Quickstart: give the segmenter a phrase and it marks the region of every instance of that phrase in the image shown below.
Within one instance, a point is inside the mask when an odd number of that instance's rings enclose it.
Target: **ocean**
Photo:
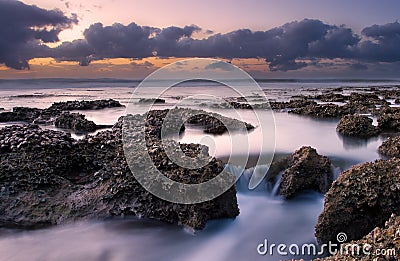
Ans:
[[[16,230],[4,229],[0,230],[0,260],[167,260],[269,260],[290,259],[291,256],[266,255],[262,256],[257,253],[257,246],[265,240],[275,243],[296,244],[315,243],[314,227],[323,207],[323,195],[315,192],[306,192],[290,201],[286,201],[273,193],[274,187],[264,182],[254,190],[247,189],[245,174],[237,183],[237,197],[241,214],[235,220],[214,220],[208,223],[204,230],[195,232],[186,228],[145,219],[136,218],[116,219],[104,221],[89,221],[37,230]],[[144,92],[134,93],[141,81],[112,79],[31,79],[27,80],[0,80],[0,107],[7,111],[19,106],[45,108],[58,101],[79,100],[115,99],[125,105],[129,105],[136,113],[144,113],[147,107],[137,102],[142,98],[162,97],[167,103],[154,105],[154,109],[164,109],[176,105],[178,101],[185,100],[184,106],[220,113],[225,116],[232,116],[232,111],[228,109],[215,108],[207,98],[211,96],[223,99],[237,96],[229,87],[204,81],[187,82],[173,87],[167,92],[161,94],[156,82]],[[178,140],[185,143],[201,143],[210,147],[210,153],[217,158],[223,158],[230,155],[229,139],[248,139],[249,145],[241,151],[236,151],[238,158],[248,150],[252,156],[267,152],[260,150],[261,140],[273,138],[275,154],[286,155],[305,145],[315,147],[319,154],[328,156],[333,162],[336,175],[354,165],[380,158],[377,148],[387,136],[383,135],[368,140],[352,138],[344,138],[336,133],[337,120],[318,120],[282,112],[273,112],[274,121],[273,134],[261,130],[259,121],[269,116],[261,110],[255,114],[250,111],[241,110],[240,115],[243,120],[257,127],[246,137],[240,134],[214,136],[205,134],[194,128],[189,128]],[[294,96],[321,93],[328,89],[345,87],[345,93],[357,88],[400,85],[400,81],[390,80],[287,80],[257,81],[269,100],[285,101]],[[114,124],[120,116],[125,115],[125,108],[111,108],[102,110],[78,111],[97,124]],[[1,123],[1,127],[21,122]],[[73,137],[79,139],[81,135],[71,133]],[[254,103],[258,102],[258,97],[252,97]],[[251,176],[252,169],[246,170]],[[44,127],[55,129],[53,125]]]

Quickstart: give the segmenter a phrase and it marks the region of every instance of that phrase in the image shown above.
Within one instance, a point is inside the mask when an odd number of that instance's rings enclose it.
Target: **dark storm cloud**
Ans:
[[[400,61],[400,23],[395,22],[382,25],[374,25],[370,27],[367,27],[362,30],[362,34],[366,37],[368,37],[368,40],[361,42],[357,51],[357,58],[369,61],[376,62],[395,62]]]
[[[40,45],[42,43],[59,42],[58,35],[62,30],[71,26],[72,24],[77,22],[76,17],[68,18],[60,10],[47,10],[39,8],[35,6],[30,6],[18,1],[8,0],[0,0],[0,31],[0,63],[4,63],[6,66],[17,69],[24,69],[29,68],[27,60],[38,57],[48,56],[48,47]]]
[[[91,61],[107,58],[125,58],[138,59],[155,56],[160,57],[212,57],[229,59],[238,58],[256,58],[265,60],[272,71],[281,71],[296,70],[310,65],[319,66],[327,64],[325,59],[346,59],[353,65],[352,69],[365,69],[365,64],[386,62],[393,63],[400,62],[400,24],[396,22],[383,25],[375,25],[365,28],[360,35],[355,34],[350,28],[327,24],[319,20],[307,19],[291,22],[266,31],[252,31],[248,29],[237,30],[223,34],[204,30],[195,25],[161,28],[142,26],[132,23],[128,25],[123,25],[118,23],[108,26],[98,23],[92,25],[84,31],[84,38],[70,42],[65,42],[54,48],[50,48],[42,43],[58,42],[58,35],[63,29],[68,28],[77,23],[76,16],[70,18],[66,16],[59,10],[46,10],[16,1],[6,0],[0,0],[0,21],[3,25],[0,29],[0,62],[11,68],[20,69],[29,68],[28,59],[39,57],[51,57],[59,61],[76,61],[82,66],[89,66]],[[194,34],[199,32],[208,35],[205,39],[195,39]]]
[[[132,23],[126,26],[117,23],[111,26],[103,26],[100,22],[91,26],[84,32],[86,42],[79,42],[65,43],[59,47],[55,55],[57,58],[69,60],[71,58],[80,61],[77,56],[85,54],[90,55],[96,59],[109,58],[143,58],[152,56],[167,57],[217,57],[230,59],[237,58],[262,58],[267,61],[271,70],[279,70],[283,71],[294,70],[307,66],[307,63],[297,60],[305,58],[326,58],[351,57],[352,48],[359,42],[359,37],[355,36],[350,29],[326,24],[318,20],[305,19],[299,22],[292,22],[270,30],[253,32],[247,29],[233,31],[225,34],[216,34],[200,40],[192,37],[193,33],[203,30],[195,25],[182,27],[169,27],[164,29],[142,26]],[[64,48],[68,55],[63,55]],[[74,54],[70,52],[73,48],[75,50]]]

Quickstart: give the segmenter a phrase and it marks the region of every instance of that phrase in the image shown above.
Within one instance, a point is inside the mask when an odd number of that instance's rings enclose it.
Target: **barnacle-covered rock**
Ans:
[[[379,153],[385,156],[390,157],[395,157],[400,158],[400,136],[396,136],[398,137],[391,137],[389,138],[385,141],[382,144],[378,149]]]
[[[365,235],[362,239],[344,243],[342,247],[345,251],[339,251],[336,255],[329,257],[318,259],[314,259],[314,261],[325,261],[348,260],[357,260],[361,261],[380,260],[385,261],[398,260],[400,253],[400,216],[392,214],[389,220],[385,222],[384,226],[374,228],[369,234]]]
[[[352,136],[357,137],[366,138],[374,136],[377,136],[380,132],[379,128],[373,125],[372,124],[373,120],[366,116],[355,114],[351,115],[347,115],[341,118],[341,119],[337,126],[336,130],[341,134],[347,136]]]
[[[197,229],[202,229],[208,220],[220,218],[234,218],[239,214],[235,186],[230,187],[225,193],[212,200],[196,204],[178,204],[165,201],[146,191],[136,179],[127,163],[123,149],[122,136],[123,117],[111,130],[100,132],[93,136],[88,136],[77,142],[64,132],[44,130],[32,125],[7,127],[0,130],[1,143],[0,152],[0,205],[0,225],[23,227],[61,224],[86,219],[102,219],[107,217],[133,215],[187,226]],[[189,184],[198,184],[212,179],[223,170],[223,163],[209,156],[207,147],[196,144],[180,144],[172,140],[170,145],[180,149],[186,155],[193,157],[200,154],[209,159],[208,164],[196,169],[189,169],[181,167],[169,160],[158,135],[164,121],[156,119],[159,112],[153,112],[153,118],[147,118],[147,115],[136,115],[129,117],[133,127],[129,131],[132,144],[143,144],[140,126],[145,122],[148,126],[145,130],[145,146],[132,151],[135,166],[143,172],[151,167],[143,163],[145,158],[150,156],[154,167],[167,177],[178,182]]]
[[[306,190],[314,190],[323,193],[327,192],[333,181],[333,175],[331,167],[332,165],[330,160],[325,156],[319,155],[315,149],[311,147],[303,147],[287,157],[273,163],[270,170],[268,179],[271,181],[276,180],[276,176],[278,173],[282,173],[281,182],[279,186],[279,194],[283,196],[284,198],[289,199]]]
[[[400,159],[394,159],[387,160],[379,160],[358,165],[342,173],[329,190],[325,196],[324,210],[319,217],[315,233],[319,243],[335,242],[337,234],[341,232],[346,233],[350,241],[351,240],[359,239],[377,226],[383,226],[385,221],[388,220],[392,213],[400,214]]]
[[[383,113],[378,119],[378,127],[379,127],[384,130],[400,131],[400,113]]]

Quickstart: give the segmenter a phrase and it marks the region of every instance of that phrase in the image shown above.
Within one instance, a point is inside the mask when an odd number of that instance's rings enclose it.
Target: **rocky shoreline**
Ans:
[[[155,219],[196,229],[203,229],[208,220],[222,218],[235,218],[239,212],[234,186],[217,198],[208,202],[188,205],[171,203],[160,199],[144,190],[132,174],[124,155],[122,140],[122,118],[113,126],[98,125],[72,110],[90,110],[124,106],[113,100],[87,102],[69,102],[55,103],[46,109],[15,107],[13,112],[0,112],[0,122],[22,121],[28,124],[21,126],[11,126],[0,129],[0,214],[0,227],[37,227],[61,224],[87,219],[100,219],[116,216],[136,216]],[[245,99],[229,99],[217,108],[254,109],[271,109],[319,119],[339,119],[336,129],[339,135],[366,139],[383,134],[391,136],[376,150],[386,158],[354,166],[340,174],[339,178],[334,181],[330,158],[318,154],[314,148],[307,146],[301,147],[292,154],[279,160],[274,161],[267,175],[267,182],[280,182],[278,192],[285,200],[293,199],[300,193],[309,190],[325,193],[324,208],[315,227],[315,236],[320,244],[337,241],[336,237],[339,232],[345,232],[352,242],[368,242],[375,246],[399,247],[398,238],[391,242],[390,233],[399,230],[400,202],[400,136],[400,108],[392,106],[399,100],[400,89],[369,89],[344,95],[343,89],[336,89],[314,95],[293,97],[287,102],[272,102],[268,104],[252,104]],[[148,171],[142,161],[148,151],[157,169],[170,179],[188,184],[197,184],[211,179],[223,170],[223,162],[211,157],[209,164],[199,169],[187,170],[170,161],[160,141],[163,134],[180,134],[190,125],[201,129],[206,133],[222,135],[229,130],[249,131],[255,128],[251,124],[204,111],[178,108],[173,110],[178,114],[161,129],[171,110],[155,110],[145,115],[128,116],[133,125],[139,126],[145,121],[146,148],[134,151],[138,170]],[[181,149],[189,158],[201,154],[209,158],[207,147],[196,144],[180,144],[171,140],[172,145]],[[95,135],[87,135],[81,140],[74,140],[68,133],[41,129],[37,124],[50,125],[83,133],[90,133],[102,128],[110,128]],[[348,260],[353,257],[359,260],[370,260],[371,256],[355,257],[337,255],[323,260]],[[139,103],[165,103],[165,100],[142,99]],[[133,129],[132,137],[140,138],[138,129]],[[371,117],[376,117],[378,125],[374,126]],[[393,104],[389,103],[386,99],[393,99]],[[380,257],[387,261],[391,257]]]
[[[236,191],[234,186],[220,196],[208,202],[187,205],[171,203],[158,198],[149,193],[139,184],[129,168],[124,155],[122,140],[122,123],[125,118],[121,117],[119,121],[109,130],[78,140],[73,140],[69,134],[61,131],[43,130],[37,125],[11,126],[0,129],[0,158],[2,163],[0,167],[0,225],[6,227],[37,227],[62,224],[84,219],[101,219],[114,216],[124,216],[128,215],[151,218],[202,230],[208,220],[222,218],[235,218],[239,213],[236,196]],[[145,115],[129,116],[129,122],[138,127],[142,122],[146,122],[145,134],[147,150],[136,150],[133,156],[137,168],[146,171],[147,166],[143,166],[143,159],[148,151],[157,169],[170,179],[189,184],[197,184],[211,179],[223,170],[223,163],[211,157],[208,164],[198,169],[190,170],[181,167],[169,161],[161,143],[161,130],[164,118],[169,110],[158,111],[154,110]],[[94,123],[85,121],[84,117],[67,112],[62,112],[56,121],[57,126],[79,129],[84,124],[94,128]],[[197,144],[180,144],[170,140],[173,146],[178,147],[190,158],[202,153],[208,158],[208,148]],[[203,111],[195,111],[200,116],[194,120],[207,131],[212,126],[219,126],[214,117]],[[219,116],[236,127],[240,126],[239,121]],[[181,113],[194,113],[190,110],[177,109]],[[131,135],[136,136],[140,130],[133,128]],[[67,122],[68,126],[60,125],[59,122]],[[242,126],[251,126],[243,122]],[[80,121],[76,121],[77,116]]]

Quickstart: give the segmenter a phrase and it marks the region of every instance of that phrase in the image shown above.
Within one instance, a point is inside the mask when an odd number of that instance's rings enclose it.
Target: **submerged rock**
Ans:
[[[302,147],[291,155],[281,160],[274,163],[271,167],[269,180],[273,180],[280,171],[282,174],[281,182],[279,186],[279,194],[283,196],[287,199],[293,198],[297,194],[306,190],[314,190],[323,193],[327,192],[333,181],[333,173],[331,167],[332,165],[330,160],[325,156],[319,155],[315,149],[311,147]]]
[[[362,239],[345,243],[344,244],[345,251],[339,251],[336,255],[329,257],[318,259],[314,259],[314,261],[325,261],[348,260],[367,261],[376,260],[389,261],[398,259],[400,248],[400,217],[393,214],[388,221],[386,221],[384,226],[374,228],[369,234],[365,235]],[[350,246],[347,252],[345,246]],[[358,247],[350,248],[353,246],[357,246]],[[366,248],[370,246],[370,249]]]
[[[0,156],[0,214],[0,225],[18,227],[52,225],[61,224],[86,219],[102,219],[107,217],[132,215],[160,220],[171,223],[183,225],[202,230],[208,220],[219,218],[235,218],[239,213],[234,186],[220,196],[210,201],[197,204],[178,204],[165,201],[151,194],[140,185],[131,171],[125,159],[122,141],[122,117],[112,130],[100,132],[94,136],[88,136],[78,142],[64,132],[43,130],[33,125],[7,127],[0,130],[1,143]],[[152,127],[145,130],[147,148],[134,150],[132,156],[137,167],[134,171],[146,171],[149,166],[143,165],[145,155],[150,155],[156,168],[164,175],[173,180],[189,184],[196,184],[212,179],[222,171],[224,164],[212,157],[207,165],[197,169],[185,169],[171,162],[165,153],[158,134],[162,125],[162,121],[154,121]],[[205,147],[197,144],[180,144],[170,141],[175,147],[179,147],[186,155],[193,156],[201,153],[209,157]],[[148,121],[145,115],[135,115],[130,118],[133,128],[130,132],[133,140],[139,136],[136,132],[141,131],[141,123]]]
[[[380,129],[372,124],[373,120],[366,116],[355,114],[351,115],[347,115],[341,118],[341,119],[337,126],[336,130],[341,134],[347,136],[352,136],[356,137],[365,138],[376,136],[380,133]]]
[[[56,119],[54,123],[56,127],[60,128],[69,129],[78,132],[92,132],[96,131],[97,127],[97,125],[92,121],[87,120],[84,115],[77,113],[62,112]]]
[[[347,234],[349,240],[360,239],[370,231],[378,226],[383,226],[392,213],[400,214],[400,159],[393,159],[389,160],[379,160],[358,165],[342,173],[329,190],[325,196],[324,210],[319,217],[315,234],[319,243],[335,242],[338,233],[342,232]]]
[[[379,153],[385,156],[390,157],[395,157],[400,158],[400,136],[396,136],[398,137],[391,137],[389,138],[385,141],[382,144],[378,149]]]

